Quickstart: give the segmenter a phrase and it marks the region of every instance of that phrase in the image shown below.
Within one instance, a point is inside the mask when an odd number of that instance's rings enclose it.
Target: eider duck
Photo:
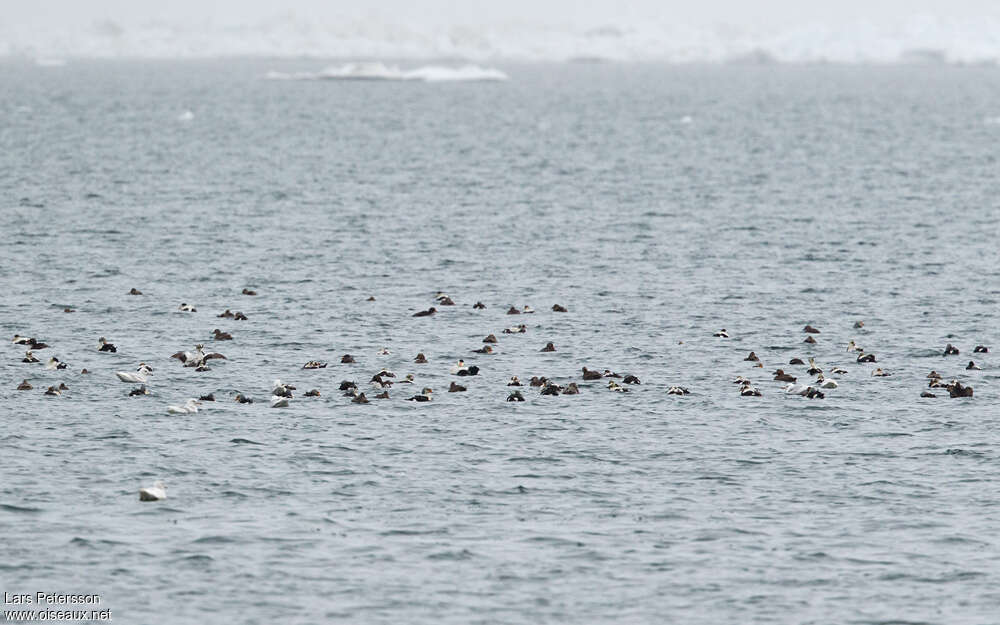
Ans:
[[[545,385],[549,380],[545,377],[532,376],[528,384],[532,387],[540,387]]]
[[[407,374],[404,378],[398,381],[398,383],[403,384],[409,384],[413,383],[414,379],[414,375],[412,374]]]
[[[232,340],[232,334],[225,332],[223,332],[217,328],[213,330],[214,334],[213,339],[221,341],[226,340]]]
[[[743,361],[759,362],[759,359],[755,352],[751,351],[748,356]]]
[[[874,377],[889,377],[891,374],[879,367],[872,371],[871,375]]]
[[[73,313],[77,312],[73,309],[69,307],[65,307],[63,311],[65,313]]]
[[[389,355],[391,354],[390,350],[386,347],[382,347],[377,353],[378,356],[382,356]]]
[[[526,324],[521,324],[521,325],[514,327],[507,328],[503,330],[503,334],[507,334],[526,333]]]
[[[584,380],[594,380],[603,378],[603,375],[599,371],[589,370],[587,367],[583,367],[582,370]]]
[[[290,398],[293,396],[291,391],[296,390],[297,387],[281,382],[281,380],[275,379],[272,385],[272,396]]]
[[[428,362],[427,359],[423,353],[418,353],[414,360],[415,363],[420,364],[425,364]]]
[[[832,389],[838,387],[838,383],[831,379],[825,379],[821,372],[815,383],[819,388]]]
[[[455,302],[449,296],[445,295],[437,299],[438,305],[449,306],[454,306]]]
[[[29,383],[27,379],[25,379],[18,385],[17,390],[21,391],[28,390],[32,390],[33,386]]]
[[[201,402],[207,401],[214,402],[216,401],[213,393],[208,393],[208,394],[200,396],[197,401],[203,401]]]
[[[451,374],[455,375],[459,373],[459,371],[464,370],[466,367],[464,360],[460,359],[457,363],[450,368],[449,371]]]
[[[514,315],[521,314],[520,310],[513,306],[511,306],[508,310],[506,314],[509,315]]]
[[[408,401],[427,402],[431,401],[432,392],[432,388],[424,388],[421,394],[408,398]]]
[[[182,303],[179,307],[178,310],[184,312],[197,312],[197,309],[193,306],[186,303]]]
[[[526,304],[523,308],[522,313],[527,314],[531,314],[535,312],[534,309],[527,305]]]
[[[853,327],[856,329],[860,329],[864,327],[864,321],[856,321]]]
[[[876,356],[871,353],[865,353],[861,352],[857,357],[856,362],[861,363],[872,363],[876,362]]]
[[[62,394],[57,387],[53,386],[49,386],[43,395],[52,396],[59,396]]]
[[[812,326],[807,324],[803,329],[803,332],[811,334],[819,334],[820,332],[818,329]]]
[[[613,380],[608,380],[608,389],[614,392],[618,392],[622,393],[629,392],[629,389],[621,386]]]
[[[353,388],[357,389],[357,384],[352,381],[347,381],[345,380],[340,383],[338,390],[344,391]]]
[[[834,367],[831,372],[836,375],[843,375],[848,373],[848,371],[842,368],[838,367]]]
[[[677,386],[672,386],[668,388],[667,394],[672,395],[686,395],[691,394],[689,390],[683,387]]]
[[[63,382],[62,381],[59,385],[59,390],[63,391],[68,390],[68,386]]]
[[[802,342],[809,344],[815,344],[817,343],[816,339],[811,336],[809,336]]]
[[[745,384],[741,385],[740,390],[740,396],[748,396],[761,397],[762,395],[761,391],[757,388],[752,386],[749,381]]]
[[[847,346],[846,352],[862,352],[864,351],[861,347],[856,344],[854,340],[850,340]]]
[[[242,293],[244,295],[252,296],[256,296],[258,294],[257,291],[248,289],[249,288],[243,288]]]
[[[988,353],[989,351],[988,347],[987,347],[983,345],[978,345],[973,349],[973,353]]]
[[[149,395],[150,393],[145,385],[141,385],[140,387],[132,389],[129,393],[130,397],[136,396],[140,396]]]
[[[559,304],[554,304],[551,311],[556,312],[564,313],[568,312],[567,308]]]
[[[448,392],[463,392],[467,391],[467,387],[460,385],[453,381],[452,381],[449,387]]]
[[[105,352],[116,353],[117,349],[116,346],[108,342],[104,337],[99,338],[98,352]]]
[[[25,352],[25,356],[21,359],[23,363],[37,363],[40,361],[34,356],[33,351],[29,350]]]
[[[795,377],[785,373],[782,369],[777,369],[774,373],[774,380],[784,382],[793,383],[798,379]]]
[[[343,364],[351,364],[356,362],[353,356],[349,354],[344,354],[346,355],[343,355],[340,362]]]
[[[115,373],[119,380],[126,383],[135,383],[144,384],[148,382],[148,376],[154,371],[149,366],[141,362],[135,373],[119,371]]]
[[[169,405],[166,411],[170,414],[192,414],[198,412],[198,400],[191,398],[186,401],[183,405]]]
[[[383,392],[376,395],[375,398],[378,399],[388,399],[390,398],[389,391],[383,391]]]
[[[235,398],[235,402],[242,404],[248,404],[253,403],[253,399],[244,395],[238,392]]]
[[[352,403],[363,404],[370,403],[365,394],[363,392],[355,396],[351,401]]]
[[[927,391],[922,391],[920,395],[921,398],[936,398],[936,395]]]
[[[133,287],[133,289],[132,287],[128,293],[128,295],[136,296],[141,295],[142,295],[142,292],[137,289]]]
[[[156,481],[153,486],[149,487],[140,488],[139,493],[139,497],[140,501],[157,501],[166,499],[166,488],[162,481]]]
[[[482,302],[478,301],[473,305],[473,309],[481,310],[486,308],[486,307]]]
[[[222,313],[216,316],[222,318],[232,319],[236,316],[228,309],[227,309]]]
[[[973,388],[970,386],[965,386],[957,381],[953,381],[946,387],[951,398],[964,397],[973,397]]]
[[[641,385],[641,382],[637,376],[633,375],[626,375],[623,380],[623,383],[630,384]]]
[[[376,298],[373,296],[369,296],[365,301],[372,302],[376,301]]]
[[[319,397],[321,392],[317,389],[312,389],[304,393],[304,397]]]
[[[788,364],[791,365],[805,365],[805,363],[802,359],[795,357],[791,359],[790,360]]]
[[[524,402],[525,399],[522,393],[518,390],[508,395],[508,396],[506,401],[511,402]]]
[[[727,333],[726,329],[723,328],[713,334],[714,337],[721,338],[730,338],[728,333]]]
[[[33,343],[36,341],[32,338],[19,336],[19,334],[15,334],[12,340],[12,344],[24,345],[28,345]]]
[[[41,350],[45,349],[49,347],[49,345],[43,342],[38,341],[35,339],[33,337],[28,345],[32,350]]]
[[[489,334],[488,336],[484,338],[482,342],[485,343],[495,344],[499,342],[498,341],[497,337],[493,334]]]
[[[540,395],[551,396],[559,396],[562,390],[562,387],[558,385],[551,382],[548,382],[541,388]]]
[[[50,370],[61,370],[67,368],[67,364],[63,362],[59,361],[59,359],[53,356],[48,361],[45,366],[45,369]]]
[[[522,385],[517,376],[512,376],[510,380],[507,385],[508,386],[522,386]]]
[[[479,374],[480,368],[474,365],[464,369],[460,370],[456,375],[461,376],[459,377],[466,376],[475,376]]]
[[[944,356],[953,355],[957,355],[960,353],[959,349],[953,346],[952,344],[948,343],[945,349],[943,354]]]
[[[942,378],[942,376],[934,370],[932,370],[926,377],[926,378],[931,379],[938,379],[938,380]]]
[[[80,373],[83,374],[89,374],[90,372],[85,368],[83,368]]]
[[[805,396],[810,399],[821,399],[825,398],[825,394],[821,391],[817,389],[810,387]]]
[[[544,347],[539,350],[542,352],[554,352],[557,350],[554,346],[553,342],[548,342]]]
[[[579,388],[575,382],[571,382],[563,389],[562,394],[565,395],[575,395],[580,393]]]
[[[239,321],[243,321],[248,320],[248,318],[244,313],[237,311],[234,316],[234,320]]]
[[[471,350],[475,353],[485,354],[490,355],[488,354],[493,354],[493,347],[489,345],[485,345],[479,349]]]
[[[437,311],[435,307],[430,307],[429,309],[415,313],[411,316],[416,317],[423,317],[430,316],[434,315]]]
[[[617,378],[620,379],[623,377],[619,374],[611,371],[612,370],[606,369],[605,369],[603,373],[603,377]]]
[[[966,370],[981,370],[981,367],[975,364],[974,361],[969,361],[968,365],[966,366]]]
[[[309,370],[327,368],[327,363],[315,360],[311,360],[304,364],[302,368]]]
[[[807,374],[812,375],[822,374],[822,369],[818,368],[816,364],[814,358],[810,357],[809,362],[810,367],[807,371]]]

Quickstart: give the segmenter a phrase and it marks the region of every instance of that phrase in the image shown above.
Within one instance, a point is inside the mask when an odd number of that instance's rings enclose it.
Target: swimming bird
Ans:
[[[931,379],[941,379],[942,377],[940,374],[933,370],[926,376],[926,378]]]
[[[563,389],[562,394],[565,395],[575,395],[580,393],[578,386],[575,382],[571,382]]]
[[[920,395],[921,398],[936,398],[936,395],[927,391],[922,391]]]
[[[208,394],[200,396],[197,401],[203,401],[201,402],[207,401],[214,402],[216,401],[213,393],[208,393]]]
[[[139,497],[140,501],[157,501],[166,499],[166,487],[162,481],[156,481],[153,486],[149,487],[140,488],[139,493]]]
[[[346,355],[343,355],[340,362],[343,364],[348,364],[355,363],[356,361],[353,356],[349,354],[344,354]]]
[[[431,401],[432,392],[432,388],[424,388],[421,394],[408,398],[408,401],[427,402]]]
[[[485,343],[495,344],[499,342],[498,341],[497,337],[493,334],[489,334],[488,336],[484,338],[482,342]]]
[[[678,386],[672,386],[668,389],[667,394],[672,395],[687,395],[691,392],[686,388]]]
[[[425,364],[428,362],[424,354],[422,353],[418,353],[414,360],[415,363],[420,364]]]
[[[221,318],[225,318],[232,319],[236,316],[228,309],[227,309],[222,313],[216,316]]]
[[[385,347],[382,347],[377,353],[378,356],[390,355],[391,353],[389,349]]]
[[[637,376],[633,375],[626,375],[623,380],[623,383],[628,384],[632,384],[641,385],[641,382]]]
[[[198,400],[191,398],[186,401],[184,405],[169,405],[166,411],[170,414],[190,414],[197,413],[199,404]]]
[[[539,351],[544,352],[555,352],[556,350],[553,343],[549,342]]]
[[[454,306],[455,302],[448,296],[442,294],[437,300],[438,305],[447,306]]]
[[[803,332],[813,334],[819,334],[820,332],[818,329],[808,324],[803,328]]]
[[[517,376],[512,376],[507,386],[522,386],[522,385]]]
[[[809,344],[815,344],[817,343],[816,339],[811,336],[809,336],[802,342]]]
[[[133,389],[129,392],[129,396],[140,396],[149,395],[150,393],[145,385],[141,385],[140,387]]]
[[[365,404],[370,403],[365,394],[363,392],[356,395],[350,402],[360,404]]]
[[[751,351],[748,356],[743,361],[759,362],[759,359],[755,352]]]
[[[32,390],[33,386],[29,383],[27,379],[25,379],[18,385],[17,390],[21,391],[28,390]]]
[[[388,391],[384,391],[375,396],[376,399],[389,399],[390,397],[389,393]]]
[[[959,349],[953,346],[952,344],[948,343],[945,349],[943,354],[944,356],[953,355],[957,355],[960,353]]]
[[[85,368],[83,368],[80,373],[83,374],[89,374],[90,372]]]
[[[272,396],[290,398],[293,396],[291,391],[296,389],[296,387],[285,383],[278,379],[273,381],[272,388]]]
[[[214,334],[213,339],[216,340],[232,340],[233,336],[229,333],[221,331],[217,328],[213,330]]]
[[[794,383],[797,378],[786,373],[781,369],[777,369],[774,373],[774,380],[783,382]]]
[[[528,305],[525,305],[522,310],[522,313],[527,314],[531,314],[535,312],[533,308]]]
[[[177,309],[183,312],[197,312],[197,309],[192,305],[186,303],[182,303]]]
[[[549,381],[547,381],[545,385],[542,386],[540,393],[540,395],[553,396],[557,396],[561,393],[562,387]]]
[[[251,296],[255,296],[258,294],[257,291],[248,289],[249,288],[243,288],[242,293],[244,295]]]
[[[473,306],[473,309],[481,310],[486,308],[486,306],[481,302],[477,301]]]
[[[870,374],[874,377],[889,377],[891,374],[881,368],[877,368]]]
[[[205,365],[208,360],[215,359],[220,359],[227,360],[225,356],[218,352],[204,353],[204,344],[197,344],[194,351],[183,351],[175,353],[170,357],[181,361],[184,367],[194,367],[199,368]]]
[[[954,380],[946,387],[949,392],[949,396],[952,398],[963,397],[973,397],[973,388],[970,386],[965,386],[956,380]]]
[[[69,308],[70,307],[65,307],[63,311],[65,313],[72,313],[76,312],[75,309]]]
[[[457,363],[450,368],[449,371],[451,374],[456,375],[462,370],[466,368],[464,360],[460,359]]]
[[[100,337],[98,343],[98,352],[105,352],[116,353],[117,349],[116,346],[108,342],[104,337]]]
[[[414,379],[414,375],[412,374],[407,374],[404,378],[398,381],[398,383],[403,384],[409,384],[413,383]]]
[[[241,393],[237,393],[234,400],[236,403],[245,404],[253,403],[253,399],[244,395]]]
[[[347,381],[345,380],[340,383],[338,390],[344,391],[352,388],[356,389],[357,387],[356,383],[352,381]]]
[[[452,381],[449,388],[448,392],[463,392],[467,391],[467,387],[460,385],[453,381]]]
[[[504,329],[502,333],[507,334],[526,333],[526,325],[522,324],[521,325]]]
[[[488,354],[493,354],[493,347],[487,344],[482,347],[482,348],[473,350],[471,351],[475,353]]]
[[[480,368],[474,365],[464,369],[460,370],[456,375],[461,377],[466,376],[475,376],[479,374]]]
[[[530,379],[529,383],[531,387],[540,387],[545,385],[548,381],[546,377],[540,377],[534,376]]]
[[[54,386],[49,386],[44,394],[50,396],[60,396],[61,392],[59,388]]]
[[[234,320],[239,321],[243,321],[248,320],[248,318],[244,313],[237,311],[234,316]]]
[[[807,374],[812,375],[822,374],[822,369],[818,368],[815,362],[814,358],[810,357],[809,360],[810,367],[807,371]]]
[[[327,363],[314,360],[310,360],[301,368],[310,370],[325,368],[327,367]]]
[[[839,367],[834,367],[831,372],[834,374],[839,375],[843,375],[848,373],[848,371]]]
[[[132,296],[142,295],[142,292],[137,289],[133,287],[128,293],[128,295],[134,295]]]
[[[865,353],[861,352],[857,357],[856,362],[861,363],[872,363],[876,362],[876,356],[871,353]]]
[[[981,370],[981,367],[975,364],[974,361],[970,361],[966,367],[966,370]]]
[[[792,394],[805,396],[809,391],[811,387],[807,385],[801,384],[788,383],[783,389],[787,394]]]
[[[865,324],[864,325],[864,321],[856,321],[853,327],[857,329],[863,328]]]
[[[821,372],[815,383],[819,388],[832,389],[838,387],[838,383],[834,380],[824,378]]]
[[[846,352],[862,352],[864,351],[861,347],[856,344],[854,340],[850,340],[847,346]]]
[[[753,396],[758,397],[762,396],[761,391],[757,388],[751,385],[749,381],[745,382],[747,383],[741,385],[740,389],[740,396]]]
[[[416,317],[423,317],[430,316],[434,315],[437,311],[435,307],[430,307],[429,309],[415,313],[411,316]]]
[[[25,352],[25,356],[21,359],[23,363],[37,363],[40,361],[34,356],[33,351],[29,350]]]
[[[19,334],[15,334],[12,339],[12,344],[25,345],[29,345],[35,342],[35,339],[27,337],[20,336]]]
[[[796,357],[791,359],[790,360],[788,364],[791,365],[805,365],[805,362],[799,358]]]
[[[983,345],[977,345],[973,350],[974,353],[988,353],[989,351],[988,347],[987,347]]]
[[[45,366],[45,369],[50,370],[61,370],[67,368],[67,364],[63,362],[59,361],[59,359],[53,356],[48,361]]]
[[[567,308],[559,304],[554,304],[551,311],[556,312],[564,313],[568,312]]]
[[[508,396],[506,401],[511,402],[521,402],[525,401],[523,394],[518,390],[508,395]]]
[[[365,301],[372,302],[376,301],[376,298],[373,296],[369,296]]]
[[[730,337],[727,331],[723,328],[713,334],[714,337],[721,338],[730,338]]]
[[[521,314],[520,310],[513,306],[511,306],[508,310],[506,314],[510,315],[514,315]]]
[[[605,369],[603,373],[603,377],[608,377],[621,379],[623,376],[612,371],[608,369]]]
[[[583,380],[594,380],[603,378],[603,375],[599,372],[594,370],[590,370],[586,367],[582,367]]]
[[[629,392],[629,389],[621,386],[613,380],[609,380],[607,388],[612,391],[622,393]]]
[[[312,389],[303,394],[306,397],[319,397],[321,392],[317,389]]]

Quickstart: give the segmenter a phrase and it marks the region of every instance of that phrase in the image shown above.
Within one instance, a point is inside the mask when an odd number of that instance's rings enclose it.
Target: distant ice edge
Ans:
[[[427,65],[409,70],[401,70],[397,65],[387,65],[381,62],[362,62],[332,66],[318,72],[293,72],[289,73],[274,71],[268,72],[265,77],[274,80],[360,80],[393,81],[449,82],[472,81],[504,81],[508,79],[508,75],[497,69],[482,67],[470,64],[454,67],[439,65]]]
[[[416,64],[447,58],[480,65],[498,61],[647,61],[677,63],[914,63],[999,64],[1000,56],[1000,19],[965,20],[920,16],[880,25],[865,21],[837,25],[805,24],[756,32],[743,27],[702,27],[667,21],[608,25],[582,30],[527,23],[474,26],[436,26],[402,25],[361,19],[347,20],[331,24],[285,16],[246,26],[153,23],[127,26],[107,19],[85,27],[41,32],[9,23],[0,23],[0,57],[37,58],[42,65],[57,65],[60,58],[207,58],[246,57],[391,60]],[[420,80],[468,80],[455,73],[435,78],[429,75]],[[326,78],[346,78],[330,74]]]

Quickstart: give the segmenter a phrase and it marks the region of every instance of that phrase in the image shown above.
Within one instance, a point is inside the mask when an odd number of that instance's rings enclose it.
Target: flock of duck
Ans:
[[[836,365],[825,372],[811,356],[807,362],[793,357],[786,366],[805,367],[806,382],[799,381],[802,376],[778,368],[773,373],[773,380],[785,385],[778,388],[784,393],[822,400],[827,390],[839,388],[835,377],[846,375],[848,371]],[[516,374],[509,379],[507,402],[526,402],[523,387],[537,388],[539,395],[575,395],[581,392],[577,381],[561,384],[544,376],[533,376],[523,384]],[[627,393],[630,386],[642,384],[639,378],[633,374],[621,375],[608,369],[596,370],[583,366],[581,373],[582,382],[607,381],[606,387],[610,392]],[[392,386],[414,385],[417,381],[412,373],[398,378],[394,373],[382,367],[367,381],[375,400],[389,399]],[[227,360],[226,356],[216,351],[206,351],[204,344],[197,344],[192,351],[178,351],[169,357],[197,372],[209,370],[212,360]],[[946,381],[937,371],[931,371],[926,377],[929,386],[921,392],[921,397],[936,397],[935,391],[948,393],[950,397],[973,397],[973,388],[955,379]],[[136,386],[129,391],[130,396],[149,395],[148,385],[154,372],[153,368],[141,361],[134,371],[115,371],[118,381]],[[36,338],[15,334],[11,343],[26,348],[22,362],[28,364],[42,364],[36,353],[51,347]],[[275,379],[271,386],[269,405],[273,408],[289,407],[297,387]],[[168,414],[194,414],[206,402],[216,402],[214,394],[210,393],[166,408]],[[354,380],[343,380],[337,388],[356,405],[370,403],[369,397]],[[448,370],[450,374],[463,379],[478,376],[481,368],[461,359]],[[748,377],[738,376],[734,381],[741,397],[759,397],[764,394]],[[454,306],[455,302],[446,293],[437,293],[434,305],[411,316],[424,318],[436,315],[438,306]],[[866,351],[852,340],[845,347],[858,363],[878,363],[876,355]],[[139,498],[145,502],[166,498],[166,487],[158,481],[154,486],[141,489]],[[494,347],[500,340],[491,332],[482,341],[482,347],[472,352],[485,355],[494,354]],[[433,398],[433,388],[424,387],[405,399],[415,402],[430,402]],[[98,352],[117,353],[117,346],[101,336],[95,345]],[[69,366],[53,355],[43,365],[46,370],[65,370]],[[803,329],[805,344],[815,344],[819,329],[807,324]],[[248,321],[247,315],[227,309],[216,317],[238,321]],[[45,388],[44,395],[59,396],[69,388],[62,383]],[[522,334],[527,332],[527,324],[522,323],[503,329],[501,334]],[[212,339],[218,342],[234,340],[232,334],[215,328]],[[507,315],[522,315],[535,313],[529,305],[519,309],[513,306],[507,310]],[[326,368],[328,363],[311,359],[301,367],[307,370]],[[743,360],[752,363],[751,367],[764,368],[761,360],[752,350]],[[689,395],[691,391],[681,386],[670,386],[666,392],[670,395]],[[468,386],[452,380],[446,392],[465,392]],[[232,399],[239,403],[253,403],[254,399],[239,391]],[[943,356],[958,356],[961,350],[948,343],[943,352]],[[886,377],[891,374],[879,366],[870,372],[873,377]],[[20,392],[34,389],[26,377],[17,387]],[[428,358],[419,352],[412,361],[416,364],[428,364]],[[194,306],[183,302],[178,309],[184,312],[198,312]],[[551,309],[553,313],[568,313],[568,308],[556,303]],[[554,342],[548,342],[538,351],[556,352]],[[972,351],[977,354],[989,353],[989,348],[978,344]],[[321,393],[317,388],[304,392],[303,397],[318,397]],[[343,354],[340,363],[356,363],[352,354]],[[713,334],[723,340],[731,337],[724,328]],[[243,288],[242,295],[256,297],[257,291]],[[969,370],[981,369],[973,360],[965,368]],[[485,309],[483,302],[475,302],[473,309]],[[128,295],[141,296],[142,292],[133,288]],[[859,320],[853,327],[860,329],[865,325]],[[378,354],[389,354],[388,349],[384,348]],[[82,369],[80,374],[88,374],[88,369]]]

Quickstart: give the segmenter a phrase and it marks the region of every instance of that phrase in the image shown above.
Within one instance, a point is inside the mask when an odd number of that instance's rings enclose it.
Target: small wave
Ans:
[[[43,511],[39,508],[27,507],[23,507],[7,504],[0,504],[0,511],[19,513],[26,513],[30,514],[39,513]]]
[[[379,62],[365,62],[363,63],[349,63],[338,66],[332,66],[318,72],[296,72],[288,73],[271,71],[264,76],[271,80],[345,80],[368,81],[410,81],[433,82],[489,81],[508,81],[508,75],[497,69],[480,67],[476,65],[466,65],[458,67],[431,65],[419,67],[411,70],[403,70],[394,65],[389,65]]]

